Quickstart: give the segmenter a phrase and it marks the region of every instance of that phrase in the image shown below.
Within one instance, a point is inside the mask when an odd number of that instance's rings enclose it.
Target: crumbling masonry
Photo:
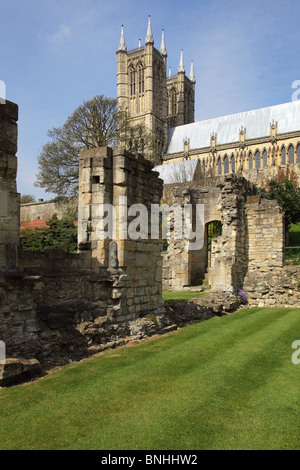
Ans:
[[[19,242],[19,196],[16,189],[17,147],[17,128],[18,108],[14,103],[0,104],[0,340],[5,342],[8,356],[16,358],[37,358],[45,368],[82,358],[111,345],[125,344],[126,338],[175,328],[177,319],[167,317],[162,297],[162,282],[165,289],[180,289],[184,286],[206,281],[214,292],[228,292],[234,300],[238,289],[244,288],[252,305],[300,305],[298,269],[285,270],[283,250],[284,232],[283,214],[276,202],[261,199],[249,182],[234,175],[166,186],[163,193],[163,183],[153,169],[153,165],[143,157],[105,147],[80,152],[79,216],[78,225],[79,249],[77,254],[64,254],[51,251],[43,253],[22,252]],[[186,249],[186,240],[170,240],[163,267],[161,238],[151,238],[149,225],[147,236],[133,240],[123,236],[118,223],[110,238],[103,237],[102,214],[98,211],[105,203],[116,208],[116,221],[121,220],[119,211],[138,203],[150,208],[151,204],[159,204],[162,199],[167,204],[204,204],[204,243],[201,250],[190,252]],[[212,240],[210,253],[208,249],[207,225],[212,221],[220,221],[223,234]],[[195,308],[193,319],[204,318],[208,311],[207,305]],[[36,360],[18,363],[19,371],[37,368]],[[211,310],[221,312],[223,308],[221,304]],[[125,229],[133,218],[128,217]]]

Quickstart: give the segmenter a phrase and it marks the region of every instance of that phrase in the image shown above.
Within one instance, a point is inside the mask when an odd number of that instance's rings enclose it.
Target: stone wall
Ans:
[[[141,324],[144,329],[143,317],[148,314],[159,315],[164,311],[162,298],[161,279],[162,264],[160,239],[151,240],[148,236],[134,240],[122,238],[121,234],[102,241],[99,237],[98,224],[100,220],[99,210],[104,202],[114,204],[118,213],[119,196],[126,197],[126,208],[139,202],[149,209],[152,204],[159,204],[162,193],[162,182],[152,170],[153,166],[142,157],[128,154],[114,154],[110,148],[95,149],[80,153],[79,235],[79,254],[72,254],[50,251],[42,253],[34,252],[23,252],[19,242],[19,218],[20,209],[19,196],[16,191],[17,106],[8,102],[0,107],[0,218],[1,222],[0,231],[0,340],[5,342],[7,355],[13,358],[36,358],[47,368],[57,364],[80,359],[90,354],[98,347],[103,348],[107,344],[116,344],[137,329],[136,322]],[[43,212],[38,217],[52,216]],[[25,218],[38,216],[33,212]],[[133,217],[128,217],[129,224]]]
[[[19,240],[19,195],[17,192],[16,180],[17,164],[16,151],[17,153],[17,132],[18,106],[6,100],[6,104],[0,104],[0,270],[3,268],[12,268],[16,266],[16,250]]]
[[[271,267],[283,267],[284,257],[284,217],[281,209],[276,201],[264,199],[256,195],[255,189],[247,180],[231,175],[224,177],[220,199],[222,228],[222,236],[213,240],[212,245],[211,266],[208,271],[209,284],[214,291],[236,292],[243,287],[245,277],[249,270],[258,273],[262,270],[267,273]]]
[[[180,240],[174,238],[174,212],[170,212],[170,236],[168,240],[168,247],[167,251],[163,253],[163,286],[164,290],[180,290],[185,286],[193,284],[201,284],[204,279],[208,264],[207,237],[207,226],[211,221],[220,220],[220,213],[218,209],[218,197],[220,193],[220,189],[215,184],[219,179],[206,180],[189,183],[181,183],[166,185],[164,189],[163,203],[171,207],[177,204],[183,209],[184,205],[191,204],[193,208],[193,220],[192,222],[195,229],[195,217],[196,213],[195,208],[196,205],[203,206],[203,245],[201,249],[195,250],[189,250],[188,240],[184,238]]]
[[[115,294],[119,296],[119,309],[118,316],[121,321],[127,318],[135,318],[144,312],[153,313],[158,313],[163,306],[161,281],[162,273],[161,239],[151,239],[150,226],[151,204],[160,204],[163,182],[158,177],[158,173],[152,171],[153,165],[140,155],[135,156],[128,153],[113,153],[110,148],[101,148],[82,151],[80,155],[79,219],[78,224],[79,249],[83,250],[87,249],[91,251],[94,269],[108,268],[115,273],[122,273],[122,280],[118,285],[122,291]],[[128,233],[129,227],[136,217],[130,215],[127,210],[135,204],[141,204],[147,209],[148,219],[145,229],[145,234],[141,234],[137,239],[132,239]],[[102,204],[108,204],[115,209],[115,233],[106,234],[100,223],[104,214],[98,211]]]
[[[198,250],[188,250],[186,240],[174,240],[173,234],[174,228],[174,216],[171,220],[171,235],[167,252],[164,253],[163,276],[163,285],[165,290],[179,290],[188,285],[206,283],[210,286],[213,292],[230,292],[235,293],[243,287],[245,277],[249,271],[258,272],[267,272],[270,268],[283,266],[284,240],[284,219],[283,214],[276,201],[267,200],[257,196],[255,186],[248,181],[235,175],[228,175],[219,179],[212,178],[210,186],[208,180],[189,183],[174,184],[166,186],[164,192],[164,200],[169,206],[173,204],[192,204],[194,212],[196,204],[204,205],[203,224],[203,247]],[[222,224],[222,235],[212,240],[210,254],[208,250],[208,223],[219,220]]]
[[[44,201],[33,203],[21,204],[20,211],[20,219],[21,225],[32,220],[47,220],[51,219],[55,213],[60,220],[64,216],[73,216],[77,218],[78,206],[78,197],[66,197],[55,201]]]

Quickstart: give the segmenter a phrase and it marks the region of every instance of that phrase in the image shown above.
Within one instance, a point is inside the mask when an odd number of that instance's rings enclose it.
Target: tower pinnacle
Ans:
[[[196,80],[194,70],[193,59],[191,62],[190,74],[189,78],[193,84],[194,82],[195,84]]]
[[[178,73],[185,73],[185,70],[183,58],[183,50],[181,49],[180,61],[178,69]]]
[[[145,40],[145,44],[151,43],[149,44],[154,44],[154,40],[152,32],[151,23],[151,19],[150,21],[151,16],[149,14],[148,21],[148,25],[147,34]]]
[[[167,51],[165,43],[164,32],[164,28],[162,31],[162,37],[160,49],[160,53],[164,56],[166,57],[167,55]]]
[[[121,31],[120,43],[118,48],[118,52],[121,51],[122,51],[126,52],[127,50],[127,46],[125,40],[123,26],[122,24]]]

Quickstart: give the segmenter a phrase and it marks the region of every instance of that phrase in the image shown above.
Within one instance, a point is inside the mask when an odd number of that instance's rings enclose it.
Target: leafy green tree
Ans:
[[[295,187],[292,181],[286,178],[279,183],[276,179],[269,181],[269,194],[270,198],[277,200],[279,204],[285,212],[285,219],[288,226],[292,224],[300,221],[300,187]]]
[[[99,95],[90,100],[86,101],[74,111],[74,112],[61,127],[53,128],[47,132],[51,140],[44,145],[38,159],[38,165],[39,169],[35,186],[44,188],[46,192],[51,192],[60,196],[72,196],[77,195],[78,189],[79,161],[79,153],[82,149],[98,147],[104,145],[115,146],[118,132],[117,127],[117,100]]]
[[[36,202],[35,196],[31,195],[21,195],[21,204],[33,203]]]
[[[300,191],[297,174],[287,166],[286,170],[280,170],[277,176],[271,180],[268,181],[267,188],[260,190],[261,195],[269,199],[276,199],[285,213],[285,220],[287,229],[292,224],[300,222]]]
[[[42,251],[54,249],[68,253],[77,252],[77,228],[74,224],[74,217],[66,216],[59,220],[55,214],[47,223],[48,227],[33,230],[28,228],[23,229],[21,232],[21,241],[24,251]]]

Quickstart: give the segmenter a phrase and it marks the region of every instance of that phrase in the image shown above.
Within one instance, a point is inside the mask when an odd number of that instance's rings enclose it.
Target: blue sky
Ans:
[[[42,147],[48,140],[47,133],[48,129],[62,125],[70,114],[84,101],[98,94],[116,98],[116,51],[119,43],[121,23],[123,24],[128,50],[137,47],[139,38],[144,42],[146,34],[148,17],[150,13],[155,46],[160,48],[161,30],[165,28],[165,37],[168,54],[168,66],[176,73],[182,47],[187,74],[193,58],[196,77],[196,107],[195,119],[200,120],[291,101],[293,81],[300,80],[299,58],[300,54],[300,35],[299,30],[300,0],[192,0],[113,1],[91,0],[0,0],[1,27],[0,32],[1,48],[0,79],[6,83],[6,97],[19,105],[18,191],[24,194],[33,194],[38,198],[50,199],[51,195],[33,186],[38,169],[37,158]]]

